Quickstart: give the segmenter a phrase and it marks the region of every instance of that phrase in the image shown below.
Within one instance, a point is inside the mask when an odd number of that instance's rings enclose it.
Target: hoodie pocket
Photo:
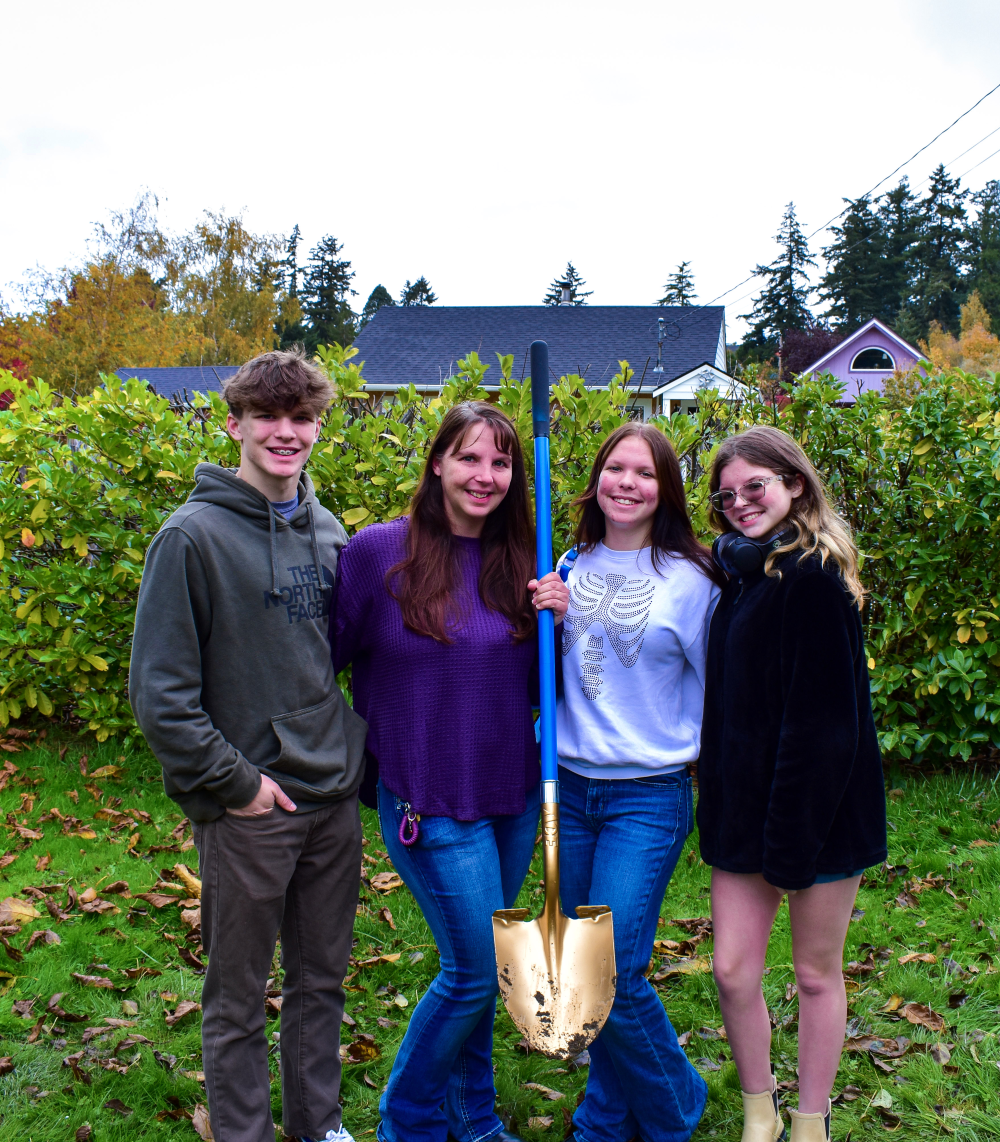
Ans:
[[[276,760],[267,766],[267,771],[292,783],[324,795],[332,795],[349,790],[355,782],[363,761],[367,723],[348,706],[340,691],[336,690],[332,696],[319,704],[273,717],[270,722],[280,743],[280,751]]]

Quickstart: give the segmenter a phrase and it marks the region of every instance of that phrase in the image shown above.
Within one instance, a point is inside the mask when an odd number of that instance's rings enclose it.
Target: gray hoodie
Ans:
[[[260,773],[267,773],[305,813],[355,792],[362,778],[366,722],[349,708],[337,686],[331,662],[328,621],[339,550],[348,539],[337,519],[317,502],[310,478],[303,472],[298,486],[299,504],[288,521],[273,510],[264,495],[230,470],[207,463],[196,466],[196,485],[187,502],[167,519],[148,549],[139,595],[129,677],[130,699],[136,719],[163,770],[165,790],[193,821],[209,821],[250,802],[260,787]]]

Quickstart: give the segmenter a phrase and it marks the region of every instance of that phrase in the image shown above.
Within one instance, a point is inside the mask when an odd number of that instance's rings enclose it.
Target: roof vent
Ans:
[[[560,306],[572,306],[571,291],[571,283],[565,280],[558,283],[561,289],[561,297],[559,303]]]

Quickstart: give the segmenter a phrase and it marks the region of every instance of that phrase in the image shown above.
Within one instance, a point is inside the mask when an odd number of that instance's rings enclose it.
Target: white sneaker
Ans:
[[[342,1125],[338,1131],[331,1130],[326,1133],[321,1140],[315,1140],[317,1142],[354,1142],[353,1138],[347,1130]],[[315,1142],[307,1136],[301,1136],[301,1142]]]

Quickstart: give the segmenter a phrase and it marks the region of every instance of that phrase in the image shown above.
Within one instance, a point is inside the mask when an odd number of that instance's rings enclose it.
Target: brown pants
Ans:
[[[274,1142],[265,1022],[264,993],[279,929],[284,973],[280,1045],[284,1128],[287,1133],[321,1139],[341,1125],[339,1040],[344,1004],[343,980],[350,954],[359,888],[362,833],[356,795],[309,814],[293,815],[276,808],[261,817],[224,816],[212,822],[193,825],[202,879],[202,935],[209,963],[203,989],[203,1062],[212,1128],[216,1142]]]

